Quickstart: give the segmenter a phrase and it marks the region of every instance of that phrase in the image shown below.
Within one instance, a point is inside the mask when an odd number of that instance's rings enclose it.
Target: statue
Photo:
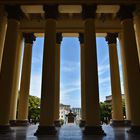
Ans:
[[[77,114],[72,113],[72,110],[70,110],[70,112],[65,116],[68,117],[68,123],[74,123],[74,122],[76,115]]]

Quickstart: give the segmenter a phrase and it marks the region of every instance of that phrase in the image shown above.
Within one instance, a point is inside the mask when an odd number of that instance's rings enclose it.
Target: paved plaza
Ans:
[[[13,132],[5,135],[0,134],[0,140],[140,140],[140,134],[139,136],[131,135],[126,132],[129,128],[112,128],[112,127],[108,125],[104,125],[103,128],[107,135],[107,136],[102,137],[100,136],[83,136],[82,133],[82,129],[81,129],[77,126],[73,124],[69,124],[61,127],[58,131],[57,135],[55,136],[42,136],[38,137],[34,136],[34,133],[37,129],[37,125],[31,125],[28,127],[12,127]]]

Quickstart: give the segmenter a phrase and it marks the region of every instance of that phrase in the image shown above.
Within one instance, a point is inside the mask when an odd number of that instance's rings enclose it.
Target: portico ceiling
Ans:
[[[121,31],[121,27],[120,20],[116,17],[116,13],[117,13],[120,7],[119,4],[125,3],[128,4],[133,4],[135,3],[140,4],[140,0],[106,0],[108,1],[102,0],[11,0],[0,0],[0,4],[19,4],[25,16],[22,18],[21,22],[20,31],[25,32],[38,32],[36,33],[44,32],[45,24],[45,19],[43,7],[43,4],[53,4],[57,3],[58,5],[59,14],[60,14],[57,20],[57,24],[56,24],[58,32],[71,33],[83,32],[84,26],[84,21],[81,16],[82,9],[81,5],[85,3],[88,4],[97,4],[96,16],[95,21],[96,32],[98,33],[115,32],[119,32]]]
[[[81,17],[82,7],[81,5],[67,5],[61,4],[58,6],[59,14],[60,14],[57,21],[57,31],[67,33],[79,32],[83,32],[84,22]],[[118,31],[118,33],[121,29],[120,23],[119,19],[116,18],[116,14],[118,11],[120,6],[118,5],[97,5],[96,16],[95,24],[96,26],[96,32],[100,33],[103,32],[111,32]],[[20,30],[22,31],[31,32],[31,31],[36,32],[44,32],[45,23],[44,16],[43,5],[21,5],[21,8],[24,13],[25,13],[25,17],[21,20],[21,26]]]
[[[86,4],[84,3],[89,4],[95,4],[93,3],[98,4],[125,4],[123,3],[128,4],[133,4],[131,3],[135,4],[134,3],[136,4],[140,3],[140,1],[138,0],[0,0],[0,4],[55,4],[53,3],[62,4]]]

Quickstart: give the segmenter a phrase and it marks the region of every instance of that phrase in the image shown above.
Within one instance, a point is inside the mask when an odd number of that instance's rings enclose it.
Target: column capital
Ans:
[[[116,44],[116,41],[118,40],[116,40],[118,36],[118,33],[107,33],[107,36],[105,38],[108,44]]]
[[[45,14],[45,18],[47,19],[48,18],[57,19],[59,15],[58,8],[58,4],[55,4],[51,5],[44,5],[43,10],[44,8]]]
[[[22,10],[21,10],[19,5],[11,5],[13,6],[9,5],[7,5],[6,4],[5,9],[8,15],[8,19],[13,19],[20,20],[21,16],[22,18],[24,14],[23,14]]]
[[[63,33],[60,32],[56,33],[56,42],[57,44],[61,44],[62,38],[62,34]]]
[[[82,18],[85,19],[91,18],[95,18],[96,14],[96,12],[97,6],[95,5],[89,5],[83,4],[82,7]]]
[[[120,5],[120,9],[118,13],[117,12],[117,16],[121,19],[119,20],[132,19],[133,17],[133,13],[135,9],[135,5],[126,5],[128,6],[124,5]]]
[[[84,42],[84,33],[79,33],[79,40],[80,44],[83,44]]]
[[[37,40],[36,39],[36,35],[35,37],[34,33],[23,33],[23,36],[25,40],[25,43],[28,43],[33,44],[33,41]]]

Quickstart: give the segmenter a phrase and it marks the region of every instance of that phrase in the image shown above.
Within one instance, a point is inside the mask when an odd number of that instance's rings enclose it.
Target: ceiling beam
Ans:
[[[0,0],[0,4],[15,4],[13,3],[18,4],[22,4],[20,5],[27,4],[51,4],[55,3],[62,4],[86,4],[84,3],[91,4],[95,4],[93,3],[98,4],[125,4],[123,3],[130,4],[128,3],[133,4],[137,4],[139,3],[140,5],[140,1],[138,0],[106,0],[108,1],[102,0],[93,0],[95,1],[91,0],[85,0],[87,1],[83,0]]]
[[[68,33],[79,32],[83,32],[84,26],[84,21],[81,19],[60,19],[62,20],[57,20],[57,31],[60,32]],[[100,33],[109,32],[120,32],[121,30],[121,25],[119,20],[117,19],[109,20],[109,19],[104,21],[97,19],[95,21],[96,32]],[[44,32],[45,25],[45,21],[44,20],[36,21],[37,20],[30,21],[25,20],[21,21],[21,24],[20,31],[29,32]]]

